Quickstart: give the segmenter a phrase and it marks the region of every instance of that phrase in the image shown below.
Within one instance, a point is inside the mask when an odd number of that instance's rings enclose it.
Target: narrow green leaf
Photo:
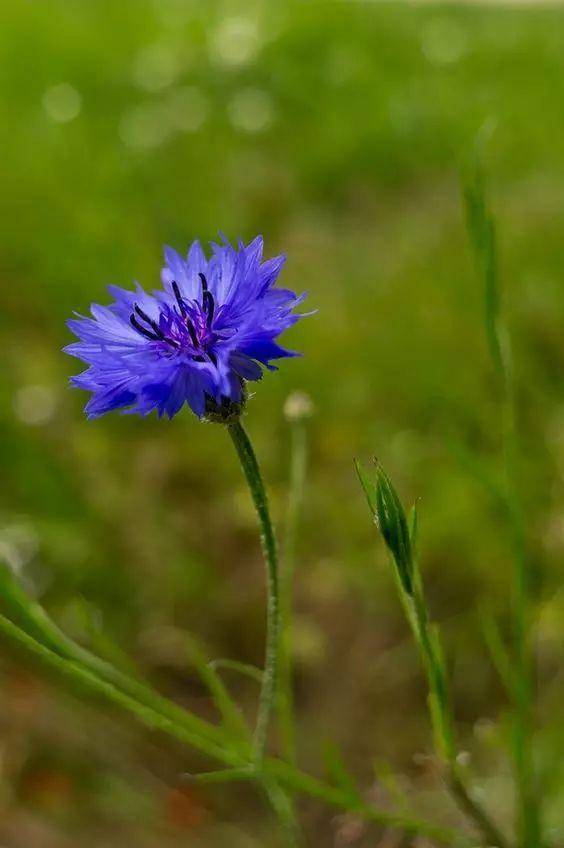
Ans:
[[[223,669],[236,672],[249,678],[260,685],[262,681],[263,671],[256,666],[227,658],[221,658],[212,660],[207,664],[214,670]]]
[[[354,801],[359,801],[360,795],[355,780],[345,766],[342,756],[337,745],[331,740],[326,740],[323,746],[323,755],[326,768],[330,780]]]
[[[200,785],[221,784],[235,782],[240,782],[253,780],[256,776],[257,772],[253,765],[237,768],[223,769],[193,774],[187,773],[181,775],[186,781]]]
[[[191,635],[185,634],[189,660],[206,686],[226,728],[237,736],[250,739],[247,725],[236,703],[232,698],[216,670],[212,666],[195,638]]]
[[[164,698],[149,685],[137,679],[129,677],[110,663],[87,650],[64,634],[48,616],[40,604],[28,597],[11,571],[5,566],[0,565],[0,608],[28,635],[40,644],[61,657],[79,664],[102,680],[112,684],[124,693],[151,708],[167,714],[170,719],[179,723],[192,732],[229,747],[233,747],[233,740],[225,734],[224,729],[216,727]]]
[[[414,504],[410,511],[408,524],[409,530],[409,535],[412,552],[412,558],[416,560],[418,545],[419,525],[417,504]]]
[[[264,773],[261,778],[261,784],[273,810],[283,830],[288,848],[298,848],[303,844],[301,831],[294,810],[292,800],[288,792],[278,784],[278,782]]]
[[[101,627],[97,620],[96,611],[83,597],[75,598],[74,606],[80,617],[80,622],[83,627],[90,646],[97,655],[111,663],[115,667],[131,677],[141,679],[139,671],[132,660]]]
[[[377,780],[388,793],[393,803],[398,811],[403,812],[409,809],[409,801],[406,792],[397,776],[388,762],[379,758],[373,762],[374,772]]]
[[[180,717],[174,704],[170,704],[171,710],[160,711],[155,707],[137,700],[107,680],[103,679],[80,663],[62,656],[35,639],[0,613],[0,638],[4,644],[40,665],[49,672],[54,673],[77,693],[91,697],[100,697],[132,713],[147,726],[164,732],[200,751],[209,755],[228,765],[240,766],[240,758],[226,747],[221,746],[197,732],[186,724],[176,720]]]
[[[501,300],[497,264],[497,254],[495,224],[487,205],[483,174],[477,151],[476,152],[464,190],[467,228],[470,242],[472,247],[477,271],[483,282],[485,310],[484,318],[486,333],[491,355],[496,367],[502,373],[504,368],[500,326],[500,304]]]
[[[369,508],[375,520],[377,520],[377,509],[376,486],[374,482],[370,478],[368,474],[360,462],[355,459],[354,462],[357,473],[362,487],[366,496]]]
[[[481,609],[479,612],[479,619],[482,632],[486,646],[488,649],[495,668],[508,693],[515,695],[514,674],[512,667],[512,662],[500,631],[499,626],[491,610]]]

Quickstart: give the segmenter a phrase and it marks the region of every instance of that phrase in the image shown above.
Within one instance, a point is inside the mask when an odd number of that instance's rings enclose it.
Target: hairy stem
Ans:
[[[269,728],[275,701],[279,646],[279,610],[280,606],[278,562],[276,541],[270,516],[266,492],[254,450],[247,434],[241,423],[238,421],[227,426],[248,484],[259,522],[261,540],[266,568],[267,582],[267,608],[265,660],[254,739],[256,762],[260,764],[265,757]]]

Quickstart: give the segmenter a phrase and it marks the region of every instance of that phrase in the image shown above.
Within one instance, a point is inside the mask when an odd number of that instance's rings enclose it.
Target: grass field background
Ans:
[[[506,697],[484,646],[479,609],[490,608],[507,628],[511,553],[502,515],[485,481],[499,478],[499,411],[483,331],[483,293],[472,266],[461,203],[460,172],[479,132],[485,142],[490,197],[499,225],[504,304],[513,336],[522,446],[521,478],[527,518],[527,540],[537,576],[539,687],[537,751],[553,844],[564,844],[564,728],[564,595],[561,587],[564,546],[564,11],[559,8],[309,2],[80,2],[7,3],[0,12],[0,463],[0,554],[69,633],[101,650],[125,651],[163,690],[211,718],[213,709],[184,656],[183,630],[200,636],[210,655],[262,663],[264,586],[253,513],[226,433],[184,414],[171,422],[115,416],[87,423],[81,410],[86,398],[66,385],[77,364],[59,351],[71,339],[64,320],[107,298],[105,284],[157,286],[164,242],[184,251],[193,238],[265,236],[267,254],[288,253],[283,284],[309,293],[308,306],[320,311],[291,330],[287,342],[305,354],[259,384],[245,418],[264,466],[278,526],[284,524],[290,445],[283,401],[296,388],[310,394],[314,404],[306,501],[299,541],[296,604],[297,699],[302,762],[321,773],[323,741],[334,737],[367,792],[389,804],[380,776],[385,759],[418,810],[450,824],[458,820],[434,773],[423,683],[402,617],[384,552],[371,526],[353,468],[353,457],[380,456],[408,503],[420,497],[422,564],[433,614],[443,624],[453,682],[461,749],[480,792],[503,823],[511,820]],[[276,846],[276,831],[250,788],[195,791],[180,776],[207,764],[102,707],[83,705],[4,653],[1,668],[0,841],[7,847]],[[310,846],[396,846],[383,835],[307,802],[301,807]],[[251,683],[232,675],[229,684],[251,714],[256,694]]]

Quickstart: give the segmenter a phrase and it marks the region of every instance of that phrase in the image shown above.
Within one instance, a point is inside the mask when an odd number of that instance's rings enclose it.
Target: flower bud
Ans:
[[[403,506],[391,482],[380,465],[376,465],[376,483],[371,480],[362,466],[357,461],[356,465],[358,474],[376,523],[394,560],[401,586],[408,595],[413,595],[413,553],[408,524]]]

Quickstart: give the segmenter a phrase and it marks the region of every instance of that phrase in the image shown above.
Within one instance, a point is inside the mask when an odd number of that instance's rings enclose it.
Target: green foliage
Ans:
[[[255,2],[244,3],[130,0],[114,3],[55,1],[51,3],[4,3],[0,11],[0,106],[3,143],[0,244],[0,550],[50,617],[107,660],[111,652],[76,620],[76,597],[85,597],[108,640],[132,658],[134,669],[188,708],[215,717],[206,691],[166,645],[168,626],[200,634],[209,651],[255,668],[262,662],[263,594],[252,515],[236,463],[225,456],[221,433],[180,419],[169,424],[115,416],[93,424],[83,421],[81,393],[66,390],[73,364],[59,350],[70,339],[63,322],[75,310],[106,300],[105,283],[157,285],[163,242],[183,250],[191,238],[264,234],[268,252],[289,254],[282,280],[291,288],[307,288],[320,316],[300,323],[288,343],[308,354],[275,374],[248,403],[249,419],[270,485],[274,522],[282,528],[288,478],[284,399],[298,387],[314,397],[306,513],[301,523],[294,630],[297,734],[304,744],[303,763],[315,767],[320,737],[338,736],[347,763],[387,757],[410,798],[421,789],[435,821],[453,815],[436,785],[411,759],[429,740],[420,679],[402,634],[401,610],[381,571],[366,567],[373,531],[359,507],[350,455],[368,455],[376,447],[402,485],[406,505],[420,494],[424,509],[420,558],[429,600],[451,660],[458,737],[480,773],[480,787],[505,824],[510,824],[509,762],[502,744],[509,722],[506,687],[495,685],[474,610],[490,608],[515,673],[508,609],[509,564],[505,476],[498,464],[501,419],[495,374],[484,344],[484,277],[471,273],[457,177],[461,157],[483,125],[494,127],[482,156],[500,225],[490,228],[498,274],[488,322],[505,350],[501,305],[512,327],[521,446],[518,473],[527,528],[527,551],[538,588],[531,613],[540,620],[536,760],[551,784],[542,801],[555,844],[564,841],[562,704],[561,649],[564,633],[561,594],[564,501],[562,420],[564,220],[563,8],[545,5]],[[3,661],[1,683],[7,764],[21,762],[26,774],[47,758],[57,738],[65,752],[64,778],[80,789],[87,780],[92,807],[73,802],[73,821],[63,827],[55,810],[41,813],[56,842],[111,844],[117,827],[121,846],[239,842],[239,830],[271,843],[262,804],[245,796],[211,809],[203,834],[163,835],[162,821],[139,820],[140,834],[96,813],[97,791],[117,755],[132,794],[161,809],[160,785],[150,775],[153,749],[132,726],[120,749],[92,733],[92,709],[73,702],[71,725],[66,700],[32,678],[42,700],[34,718],[28,694],[29,724],[8,707],[28,663]],[[54,120],[43,98],[62,82],[80,95],[80,112],[66,123]],[[162,768],[168,775],[205,768],[198,755],[161,746]],[[248,717],[255,707],[256,684],[228,670],[221,676]],[[24,784],[4,795],[6,829],[32,815]],[[327,842],[332,815],[305,804],[310,843]],[[197,115],[204,117],[194,130],[179,129],[176,120]],[[345,670],[355,681],[354,698],[340,684]],[[219,818],[235,822],[225,837]],[[398,702],[407,708],[398,733]]]
[[[377,524],[396,565],[398,587],[409,624],[416,644],[419,650],[428,685],[428,708],[433,734],[435,751],[443,769],[445,783],[462,810],[467,814],[482,835],[483,844],[503,848],[507,848],[507,841],[485,809],[475,801],[458,768],[454,735],[455,722],[447,678],[446,664],[438,626],[431,622],[423,591],[423,584],[412,545],[417,539],[417,512],[414,507],[410,517],[409,527],[402,504],[389,478],[378,463],[376,483],[372,482],[360,464],[356,462],[360,481]]]
[[[492,358],[498,370],[503,371],[503,358],[500,337],[500,315],[501,299],[499,287],[495,224],[487,206],[483,173],[481,163],[476,152],[476,159],[472,164],[472,173],[463,186],[468,234],[473,251],[477,269],[484,282],[485,326],[486,334]]]

